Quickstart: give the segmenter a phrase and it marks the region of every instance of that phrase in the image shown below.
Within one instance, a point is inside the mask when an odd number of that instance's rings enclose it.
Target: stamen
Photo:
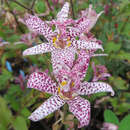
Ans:
[[[70,37],[69,37],[66,39],[67,41],[66,40],[67,44],[66,46],[65,41],[59,39],[60,35],[57,35],[57,37],[53,37],[53,46],[57,48],[62,48],[63,50],[65,46],[68,47],[72,46],[71,45]]]
[[[67,45],[67,47],[70,47],[71,46],[71,42],[70,41]]]
[[[55,36],[53,39],[53,43],[55,43],[57,39]]]
[[[68,43],[67,46],[68,47],[72,46],[71,45],[70,37],[68,37],[67,42]]]
[[[64,81],[61,83],[61,86],[65,86],[67,83],[68,82]]]
[[[58,93],[60,93],[60,87],[58,87]]]
[[[69,100],[75,98],[73,97],[77,96],[77,94],[70,90],[66,92],[64,89],[68,86],[65,85],[70,84],[70,88],[74,86],[74,82],[73,81],[69,81],[72,83],[66,82],[68,81],[64,81],[62,82],[61,82],[58,88],[58,94],[60,97],[61,98],[65,100]]]
[[[74,86],[74,82],[72,82],[71,84],[72,88]]]
[[[57,48],[58,48],[60,47],[56,44],[57,38],[55,37],[53,37],[53,46]]]

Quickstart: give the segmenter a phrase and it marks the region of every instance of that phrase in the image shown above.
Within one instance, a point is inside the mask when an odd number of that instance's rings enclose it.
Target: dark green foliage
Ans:
[[[113,123],[114,124],[119,125],[119,121],[117,117],[113,112],[109,110],[105,110],[104,114],[104,118],[105,122]]]
[[[0,130],[27,130],[33,127],[33,123],[28,120],[28,117],[34,109],[35,109],[48,98],[51,96],[51,95],[34,90],[26,88],[27,84],[27,79],[30,74],[37,69],[39,69],[42,71],[48,69],[50,76],[52,71],[52,67],[49,53],[40,55],[30,56],[23,57],[22,52],[27,48],[34,46],[31,40],[31,44],[25,43],[19,39],[21,39],[22,34],[29,32],[28,28],[26,26],[19,22],[19,18],[23,18],[25,13],[29,13],[44,14],[39,17],[43,20],[51,21],[53,17],[56,18],[56,14],[60,9],[62,4],[60,3],[55,4],[50,0],[37,0],[31,10],[30,9],[34,0],[17,0],[17,1],[26,7],[23,7],[14,1],[16,0],[4,0],[6,1],[0,1],[0,38],[5,42],[9,42],[9,45],[0,46]],[[130,5],[129,0],[80,0],[73,0],[73,5],[74,9],[75,19],[79,18],[81,10],[88,8],[90,3],[98,13],[106,7],[108,7],[108,12],[101,15],[93,29],[91,31],[95,36],[95,37],[103,42],[104,52],[109,55],[106,57],[98,57],[92,58],[86,74],[85,81],[91,81],[93,77],[93,71],[91,65],[92,61],[97,65],[104,65],[108,68],[108,72],[112,75],[106,82],[112,86],[115,92],[115,96],[110,98],[110,95],[105,93],[98,93],[93,95],[85,96],[83,97],[91,102],[93,111],[91,111],[92,115],[90,125],[86,128],[82,128],[83,130],[87,129],[91,130],[95,130],[102,127],[103,122],[113,123],[119,126],[119,130],[130,130],[130,116],[129,114],[130,106],[130,63]],[[59,113],[52,113],[47,118],[42,121],[37,123],[41,129],[49,129],[60,117]],[[63,118],[61,123],[57,124],[55,130],[60,129],[67,129],[70,122],[67,124],[65,124],[65,118]],[[38,36],[33,42],[37,44],[45,42],[47,40],[42,36]],[[20,75],[20,70],[22,70],[26,75],[25,79],[20,79],[19,83],[15,81]],[[10,73],[6,67],[6,60],[10,63],[13,71]],[[68,107],[67,105],[62,109],[66,115],[63,115],[63,117],[71,113],[68,111]],[[7,23],[6,21],[7,17],[6,15],[8,12],[10,17]],[[70,15],[72,18],[72,10],[70,7]],[[74,118],[75,125],[77,123],[76,117]],[[48,1],[50,8],[47,5],[46,1]],[[55,30],[55,26],[52,26],[53,31]],[[99,104],[96,102],[100,100],[102,101]],[[102,53],[100,50],[95,53]],[[103,100],[102,102],[103,97],[109,97]],[[21,45],[20,44],[15,44],[20,41]],[[76,40],[80,39],[76,36]],[[96,104],[99,107],[95,108]],[[14,26],[11,25],[16,25],[16,29]],[[104,113],[104,120],[103,117],[103,111]],[[96,111],[96,114],[92,113]],[[36,130],[37,128],[31,129]],[[63,123],[65,127],[62,126]]]

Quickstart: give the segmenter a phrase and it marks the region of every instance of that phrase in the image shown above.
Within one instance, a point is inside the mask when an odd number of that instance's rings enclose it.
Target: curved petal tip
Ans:
[[[115,93],[112,88],[111,92],[111,96],[114,96],[115,94]]]

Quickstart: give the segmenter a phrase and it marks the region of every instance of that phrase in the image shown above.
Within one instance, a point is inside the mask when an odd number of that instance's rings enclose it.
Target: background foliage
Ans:
[[[41,36],[31,39],[26,42],[21,40],[22,35],[29,32],[29,30],[23,24],[19,22],[19,18],[23,18],[26,12],[33,13],[41,14],[40,18],[44,20],[50,20],[55,17],[57,13],[63,5],[64,1],[62,0],[16,0],[1,0],[0,9],[0,130],[13,130],[11,129],[20,130],[34,130],[49,129],[53,128],[54,130],[61,129],[74,128],[78,128],[75,126],[71,127],[73,121],[77,124],[77,120],[68,112],[67,105],[62,109],[66,115],[63,115],[61,123],[54,124],[60,117],[59,111],[50,115],[45,119],[37,123],[33,123],[29,120],[27,118],[35,108],[36,109],[44,100],[46,100],[50,95],[26,88],[26,84],[28,75],[38,69],[42,70],[49,69],[49,71],[53,71],[50,62],[50,54],[39,55],[23,57],[22,54],[23,50],[31,46],[44,42],[44,38]],[[71,12],[70,16],[76,19],[76,18],[80,17],[80,11],[84,9],[88,8],[89,4],[92,4],[94,8],[98,13],[103,10],[106,12],[99,18],[97,23],[94,27],[91,32],[99,39],[103,42],[104,51],[110,55],[107,57],[100,57],[92,58],[91,62],[95,62],[97,64],[105,65],[112,76],[106,81],[112,86],[115,91],[116,96],[112,97],[104,93],[96,94],[85,98],[91,101],[92,112],[90,125],[87,128],[89,130],[94,130],[103,128],[103,122],[107,122],[112,123],[118,126],[120,130],[129,130],[130,128],[129,124],[130,118],[129,112],[130,108],[130,50],[130,4],[129,0],[73,0],[73,6],[71,6]],[[92,67],[90,66],[86,75],[85,80],[89,81],[92,79],[93,73]],[[82,127],[82,130],[87,129]],[[72,7],[74,11],[72,14]]]

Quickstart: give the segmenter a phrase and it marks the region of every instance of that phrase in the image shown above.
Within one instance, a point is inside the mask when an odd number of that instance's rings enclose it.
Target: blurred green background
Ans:
[[[19,22],[19,18],[23,18],[26,12],[30,13],[34,12],[40,15],[41,20],[51,20],[56,17],[57,12],[60,10],[65,1],[66,0],[1,0],[0,3],[0,130],[33,130],[54,129],[54,130],[70,128],[72,122],[77,123],[76,117],[71,119],[72,114],[68,111],[67,104],[61,109],[65,112],[64,119],[58,124],[53,124],[59,119],[60,113],[56,112],[50,115],[45,119],[36,123],[31,122],[27,117],[31,114],[32,111],[38,107],[41,103],[47,99],[51,95],[34,90],[26,88],[26,84],[28,76],[33,72],[37,70],[43,70],[49,69],[49,71],[52,71],[52,67],[50,63],[50,54],[45,54],[39,55],[22,57],[22,53],[25,49],[40,43],[44,42],[44,36],[31,37],[30,39],[30,34],[27,38],[22,39],[23,34],[29,33],[28,28]],[[90,81],[93,75],[93,71],[91,65],[92,61],[97,65],[105,65],[112,76],[108,78],[106,82],[110,84],[113,88],[115,92],[115,96],[111,98],[109,94],[103,93],[96,94],[86,97],[91,103],[91,121],[88,127],[81,128],[84,130],[98,130],[102,128],[104,122],[112,123],[118,126],[120,130],[130,130],[129,121],[130,123],[130,114],[129,116],[130,108],[130,1],[128,0],[72,0],[73,4],[74,15],[72,15],[72,5],[70,8],[70,17],[74,17],[76,19],[80,17],[80,12],[85,9],[89,7],[89,4],[92,4],[97,13],[104,10],[104,14],[101,15],[93,29],[91,31],[95,36],[95,37],[103,42],[104,52],[109,55],[106,57],[98,57],[92,58],[89,68],[87,72],[85,80]],[[77,129],[76,124],[72,129]]]

